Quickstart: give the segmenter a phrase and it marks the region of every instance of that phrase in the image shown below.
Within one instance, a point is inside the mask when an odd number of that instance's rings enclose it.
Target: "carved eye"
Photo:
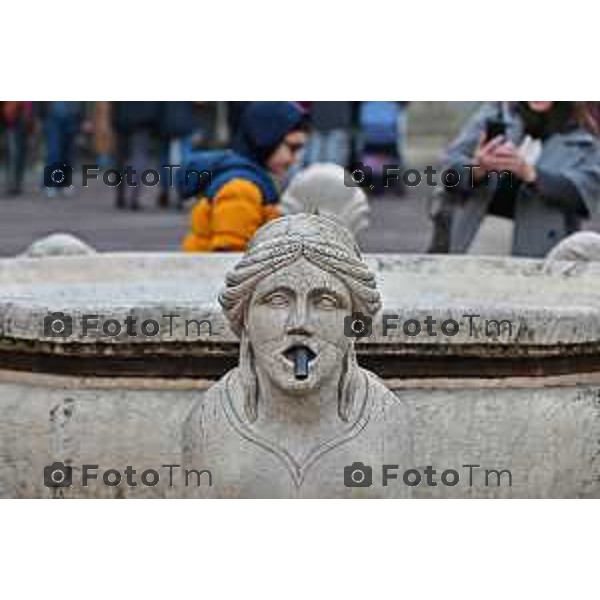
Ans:
[[[315,300],[315,304],[318,308],[325,309],[333,309],[337,308],[339,304],[338,300],[335,296],[328,294],[320,294]]]
[[[263,302],[269,306],[278,307],[282,307],[287,306],[289,302],[288,297],[284,294],[280,292],[274,292],[266,297]]]

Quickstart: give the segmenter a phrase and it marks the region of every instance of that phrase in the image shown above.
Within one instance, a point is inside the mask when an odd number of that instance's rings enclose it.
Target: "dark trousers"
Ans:
[[[77,133],[78,123],[76,118],[69,116],[48,116],[44,124],[44,129],[46,137],[47,155],[47,166],[56,163],[63,163],[73,167],[75,142],[75,137]]]
[[[26,159],[27,129],[23,120],[19,120],[7,128],[7,153],[8,167],[7,171],[8,189],[9,193],[20,193],[24,177]]]
[[[118,205],[123,206],[127,205],[134,206],[138,206],[141,181],[141,175],[143,171],[151,167],[150,162],[150,148],[151,140],[149,131],[145,130],[136,130],[129,132],[118,133],[116,159],[117,157],[117,167],[122,174],[128,165],[136,172],[130,179],[135,185],[129,186],[124,175],[120,185],[116,186],[116,201]]]

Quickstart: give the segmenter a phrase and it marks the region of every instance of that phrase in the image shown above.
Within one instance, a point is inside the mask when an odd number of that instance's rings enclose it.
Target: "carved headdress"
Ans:
[[[374,274],[363,260],[359,249],[351,232],[332,216],[308,214],[297,214],[273,220],[258,230],[243,258],[226,277],[226,287],[218,298],[235,334],[241,336],[247,305],[259,281],[268,275],[294,262],[301,257],[337,277],[347,286],[352,298],[353,310],[372,315],[377,313],[381,304]]]

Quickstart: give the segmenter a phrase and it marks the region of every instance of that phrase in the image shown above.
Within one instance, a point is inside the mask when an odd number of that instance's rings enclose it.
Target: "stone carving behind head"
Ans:
[[[553,248],[548,254],[546,258],[546,262],[561,261],[574,261],[589,262],[600,261],[600,234],[590,231],[581,231],[573,234],[564,239]]]
[[[258,231],[242,259],[226,277],[226,286],[218,299],[233,330],[240,338],[240,368],[247,397],[245,403],[246,416],[253,422],[257,417],[258,385],[254,364],[253,348],[247,332],[248,308],[256,288],[261,281],[270,275],[303,259],[341,281],[347,289],[351,298],[352,312],[361,312],[367,315],[374,315],[380,310],[381,302],[374,274],[362,259],[360,251],[351,232],[334,219],[323,215],[298,214],[285,217],[272,221]],[[352,403],[358,372],[353,339],[345,356],[338,391],[338,409],[340,417],[345,420]]]
[[[34,258],[39,258],[49,256],[77,256],[95,254],[96,250],[78,238],[70,234],[62,233],[55,233],[34,241],[26,250],[22,255],[23,257]]]
[[[289,214],[295,214],[303,212],[332,215],[336,218],[355,234],[367,228],[369,223],[369,206],[366,194],[360,187],[350,187],[346,185],[344,168],[336,164],[330,163],[316,163],[296,174],[282,196],[281,202],[284,213]]]

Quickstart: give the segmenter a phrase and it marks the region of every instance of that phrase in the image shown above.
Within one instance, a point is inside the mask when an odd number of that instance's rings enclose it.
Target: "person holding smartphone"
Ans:
[[[463,129],[447,151],[444,168],[454,170],[460,176],[446,182],[433,218],[446,227],[445,236],[436,231],[430,251],[482,254],[511,254],[517,256],[542,257],[563,238],[580,229],[582,221],[593,213],[600,198],[600,139],[592,102],[523,101],[519,102],[485,104]],[[446,248],[439,243],[444,238]]]

